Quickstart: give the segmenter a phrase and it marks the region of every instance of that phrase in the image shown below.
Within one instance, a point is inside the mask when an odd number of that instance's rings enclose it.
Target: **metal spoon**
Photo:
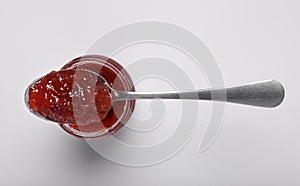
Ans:
[[[249,83],[240,85],[217,88],[197,89],[199,90],[176,92],[177,91],[163,92],[129,92],[114,90],[105,79],[101,76],[91,71],[88,72],[95,74],[104,84],[110,88],[113,102],[120,100],[126,100],[149,99],[175,99],[198,100],[205,100],[220,101],[240,104],[263,107],[275,107],[281,104],[284,98],[284,88],[280,82],[273,80],[269,80]],[[44,77],[41,77],[28,86],[25,93],[25,103],[29,110],[39,117],[43,118],[39,113],[32,111],[28,104],[29,98],[29,89],[32,85]]]

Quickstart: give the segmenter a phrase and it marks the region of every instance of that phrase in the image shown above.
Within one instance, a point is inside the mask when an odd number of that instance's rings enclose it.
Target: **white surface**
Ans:
[[[0,8],[0,20],[1,24],[0,45],[1,51],[0,56],[2,69],[0,82],[3,87],[0,94],[2,99],[1,115],[0,160],[0,184],[27,185],[86,185],[161,185],[165,184],[180,185],[186,184],[197,185],[242,185],[300,185],[300,152],[299,91],[299,74],[300,24],[299,1],[266,1],[200,1],[182,2],[150,0],[152,1],[87,1],[83,2],[69,1],[50,1],[46,2],[36,1],[2,1]],[[121,25],[144,20],[154,20],[170,22],[184,27],[192,32],[205,42],[215,55],[221,68],[226,84],[235,84],[257,80],[274,78],[282,82],[286,89],[286,99],[278,109],[260,109],[235,105],[228,105],[222,131],[212,147],[204,153],[196,152],[200,140],[195,136],[184,150],[170,160],[155,166],[139,168],[124,167],[110,162],[100,157],[82,141],[69,136],[56,126],[43,122],[30,114],[26,109],[23,100],[23,94],[27,85],[35,78],[52,69],[57,69],[71,59],[85,52],[88,47],[103,34]]]

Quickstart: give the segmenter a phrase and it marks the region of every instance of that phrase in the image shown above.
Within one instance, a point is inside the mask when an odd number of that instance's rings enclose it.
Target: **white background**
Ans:
[[[186,184],[195,185],[267,185],[300,185],[300,150],[299,87],[298,76],[300,57],[300,3],[296,0],[258,0],[240,1],[236,0],[218,1],[177,1],[172,0],[130,1],[50,1],[46,2],[30,0],[26,1],[0,1],[0,53],[1,65],[0,82],[2,86],[1,94],[0,176],[0,185],[69,185],[161,185],[165,184],[180,185]],[[237,84],[245,82],[274,78],[282,82],[286,89],[286,97],[283,104],[275,109],[260,109],[235,105],[228,105],[222,131],[212,147],[203,153],[196,152],[200,140],[196,137],[175,157],[159,165],[140,168],[125,167],[110,162],[98,155],[83,141],[69,136],[56,126],[40,120],[33,116],[26,110],[23,100],[23,95],[27,86],[32,80],[49,71],[61,67],[64,63],[81,54],[97,39],[109,31],[122,25],[145,20],[165,21],[179,25],[191,31],[206,43],[217,59],[225,80],[225,84]]]

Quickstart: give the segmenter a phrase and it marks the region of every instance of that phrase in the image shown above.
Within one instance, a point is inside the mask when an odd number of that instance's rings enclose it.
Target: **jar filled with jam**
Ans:
[[[133,83],[128,73],[119,63],[112,59],[101,55],[86,55],[76,58],[65,65],[58,71],[53,71],[35,82],[29,87],[26,93],[27,101],[27,105],[32,112],[46,119],[56,122],[67,132],[77,137],[90,138],[100,138],[115,133],[124,126],[132,114],[135,104],[135,100],[124,100],[112,101],[110,88],[103,83],[97,76],[102,76],[113,90],[128,91],[135,91]]]

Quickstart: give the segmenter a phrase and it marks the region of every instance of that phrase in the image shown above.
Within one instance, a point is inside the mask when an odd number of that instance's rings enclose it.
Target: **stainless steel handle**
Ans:
[[[172,92],[129,92],[115,91],[115,100],[123,100],[146,99],[154,99],[158,98],[163,99],[182,99],[203,100],[224,101],[228,102],[254,106],[267,107],[275,107],[279,105],[283,101],[284,95],[284,89],[282,85],[278,81],[272,80],[263,81],[250,83],[236,86],[231,86],[223,88],[218,88],[202,89],[194,91]]]

